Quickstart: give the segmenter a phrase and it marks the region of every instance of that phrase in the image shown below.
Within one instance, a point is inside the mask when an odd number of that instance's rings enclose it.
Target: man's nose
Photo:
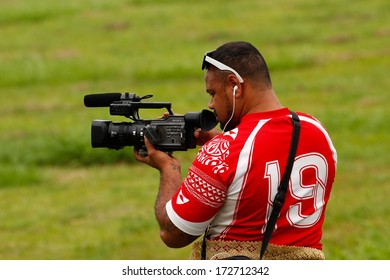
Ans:
[[[208,104],[208,108],[212,110],[214,109],[213,100],[211,99]]]

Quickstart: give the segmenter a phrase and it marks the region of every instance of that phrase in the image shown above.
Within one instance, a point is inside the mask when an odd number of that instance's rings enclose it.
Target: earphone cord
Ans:
[[[235,93],[233,96],[233,110],[231,115],[229,119],[225,125],[222,131],[222,133],[224,133],[227,126],[232,119],[235,111]]]

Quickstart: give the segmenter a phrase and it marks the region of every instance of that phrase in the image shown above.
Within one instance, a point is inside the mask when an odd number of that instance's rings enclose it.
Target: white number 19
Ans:
[[[289,184],[289,191],[292,196],[299,201],[293,205],[292,204],[287,212],[286,217],[290,224],[293,226],[301,228],[311,227],[318,222],[321,216],[325,202],[325,188],[328,175],[328,167],[326,159],[321,154],[315,153],[308,153],[295,158],[294,166],[293,167]],[[266,168],[264,178],[268,178],[269,191],[266,221],[268,220],[272,210],[272,202],[277,192],[278,187],[280,183],[280,169],[278,161],[271,161],[266,164]],[[304,180],[310,172],[310,179],[314,171],[315,181]],[[264,225],[263,232],[265,229]]]

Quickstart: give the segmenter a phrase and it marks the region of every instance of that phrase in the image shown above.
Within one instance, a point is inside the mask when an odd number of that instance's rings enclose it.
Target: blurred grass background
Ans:
[[[390,259],[390,227],[389,216],[390,178],[389,89],[390,43],[389,0],[353,1],[344,0],[312,1],[305,0],[245,1],[111,0],[65,1],[31,0],[0,1],[0,259],[187,259],[191,248],[168,249],[160,240],[153,209],[158,186],[158,172],[133,161],[132,147],[117,151],[90,148],[90,127],[92,119],[108,119],[125,122],[124,118],[110,116],[107,108],[84,108],[83,101],[84,94],[104,92],[134,92],[140,95],[154,93],[153,101],[171,102],[176,114],[207,108],[208,97],[204,90],[203,73],[200,69],[203,54],[227,41],[240,40],[250,41],[259,48],[268,62],[275,90],[285,106],[314,115],[326,126],[338,151],[339,161],[337,177],[328,207],[323,239],[327,259]],[[182,160],[182,171],[185,172],[196,152],[192,150],[187,152],[177,152],[176,156]]]

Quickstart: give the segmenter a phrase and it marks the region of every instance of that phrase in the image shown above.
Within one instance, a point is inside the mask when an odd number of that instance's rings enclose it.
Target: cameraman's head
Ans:
[[[206,69],[205,79],[206,85],[206,91],[210,94],[211,98],[209,105],[210,109],[214,110],[218,120],[224,130],[230,130],[238,125],[242,116],[251,112],[254,106],[258,107],[261,105],[268,107],[270,106],[269,97],[276,98],[275,94],[273,93],[271,80],[266,62],[258,50],[252,44],[245,42],[231,42],[223,45],[213,51],[206,53],[203,60],[202,69]],[[271,102],[279,104],[279,102]]]

